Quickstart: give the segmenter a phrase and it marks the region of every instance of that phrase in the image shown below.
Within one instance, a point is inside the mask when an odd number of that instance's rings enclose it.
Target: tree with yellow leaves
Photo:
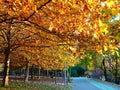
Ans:
[[[38,31],[43,31],[50,34],[54,35],[60,38],[64,41],[63,42],[67,41],[67,44],[71,45],[71,43],[68,43],[68,41],[72,42],[73,47],[77,41],[77,46],[79,46],[77,51],[81,51],[85,48],[89,46],[93,47],[92,49],[101,45],[102,45],[103,48],[106,44],[103,40],[99,40],[102,38],[102,39],[108,37],[106,36],[110,31],[106,28],[108,28],[108,24],[105,24],[112,19],[112,16],[116,16],[119,12],[119,0],[114,0],[116,1],[110,0],[94,0],[94,2],[91,0],[40,0],[34,1],[36,0],[4,0],[0,0],[0,20],[1,32],[2,36],[7,35],[4,39],[7,40],[7,43],[4,43],[5,49],[4,48],[5,58],[5,67],[9,67],[10,60],[9,59],[11,49],[11,33],[10,31],[17,27],[13,25],[18,24],[16,25],[21,24],[26,25],[31,27],[30,29],[29,27],[29,29],[33,30],[32,33],[36,32],[36,29],[31,29],[32,27],[36,28],[40,30]],[[4,80],[4,86],[8,86],[8,82],[7,80],[8,78],[9,68],[5,69],[6,73],[3,82]],[[24,45],[21,39],[21,42],[23,46],[27,46],[29,44],[24,43]],[[6,33],[3,32],[4,28],[6,31]],[[31,41],[35,42],[34,41],[32,38]],[[34,47],[34,43],[30,43],[33,45]],[[30,41],[29,37],[28,43]],[[7,29],[4,27],[7,26]],[[37,44],[39,42],[37,41],[36,41]],[[26,33],[28,29],[27,30],[25,30]],[[30,34],[30,32],[26,34]]]

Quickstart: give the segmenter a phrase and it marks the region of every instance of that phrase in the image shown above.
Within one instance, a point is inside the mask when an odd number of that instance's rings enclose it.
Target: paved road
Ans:
[[[120,87],[110,84],[106,83],[99,82],[92,79],[84,78],[71,78],[73,79],[72,82],[73,82],[72,85],[72,90],[120,90]]]

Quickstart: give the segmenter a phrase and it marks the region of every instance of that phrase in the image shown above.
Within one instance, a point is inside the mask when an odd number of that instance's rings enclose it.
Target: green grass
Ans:
[[[69,86],[55,85],[48,85],[35,83],[31,83],[17,82],[9,82],[9,87],[5,88],[4,87],[0,87],[0,90],[70,90],[70,87]],[[0,82],[0,84],[1,84],[1,83]]]

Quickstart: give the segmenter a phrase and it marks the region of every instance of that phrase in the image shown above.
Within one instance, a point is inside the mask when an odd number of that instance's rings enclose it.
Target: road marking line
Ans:
[[[86,80],[93,85],[103,90],[119,90],[108,86],[96,81],[90,79]]]

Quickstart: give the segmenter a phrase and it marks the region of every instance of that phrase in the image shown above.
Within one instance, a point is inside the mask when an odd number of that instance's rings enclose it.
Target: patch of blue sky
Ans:
[[[120,13],[115,17],[110,21],[112,22],[120,20]]]

